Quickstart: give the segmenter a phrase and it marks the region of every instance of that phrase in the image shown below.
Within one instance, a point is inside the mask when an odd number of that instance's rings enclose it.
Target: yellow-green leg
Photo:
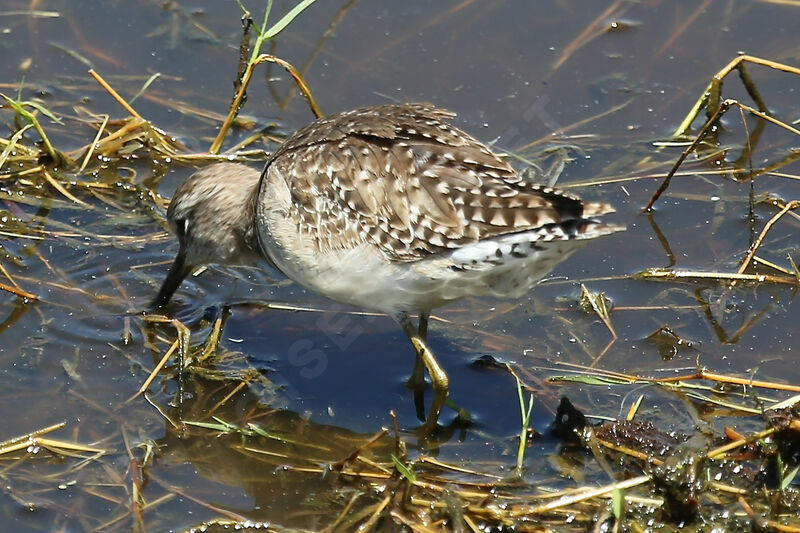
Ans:
[[[413,371],[407,382],[408,387],[421,395],[426,385],[424,376],[425,366],[422,356],[415,346],[416,357]],[[417,330],[419,336],[425,344],[427,341],[427,335],[429,311],[422,311],[419,316],[419,324]],[[419,420],[424,420],[424,411],[421,415],[418,411]],[[405,331],[406,326],[403,326]]]
[[[416,359],[415,368],[410,380],[410,384],[419,385],[419,381],[424,383],[422,372],[423,365],[428,372],[433,384],[433,400],[427,417],[422,427],[423,430],[431,430],[436,426],[439,414],[447,398],[449,389],[449,378],[436,359],[433,353],[425,342],[427,331],[428,312],[422,312],[420,316],[419,328],[415,328],[406,313],[398,313],[394,317],[404,330],[415,349]]]

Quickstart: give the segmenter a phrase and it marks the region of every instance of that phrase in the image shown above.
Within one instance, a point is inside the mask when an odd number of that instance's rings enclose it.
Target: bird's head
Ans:
[[[239,264],[249,264],[259,259],[253,235],[254,211],[253,204],[260,176],[260,172],[244,165],[231,163],[218,163],[197,171],[178,187],[168,207],[167,216],[170,229],[179,239],[179,251],[159,292],[150,306],[157,308],[165,306],[186,276],[199,267],[208,264],[234,265]]]

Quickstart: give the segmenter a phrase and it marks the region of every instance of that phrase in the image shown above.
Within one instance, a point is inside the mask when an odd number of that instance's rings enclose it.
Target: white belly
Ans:
[[[508,248],[507,239],[472,244],[450,253],[411,262],[392,263],[371,244],[363,244],[351,249],[320,253],[312,249],[312,241],[304,242],[303,235],[295,233],[293,238],[281,243],[270,235],[262,236],[261,242],[279,270],[303,287],[337,301],[380,312],[391,314],[401,311],[413,313],[434,308],[460,298],[488,293],[497,296],[518,297],[526,293],[558,263],[583,244],[585,240],[556,241],[537,244],[537,249],[529,251],[524,257],[498,256],[496,252]],[[287,235],[282,227],[279,234]]]

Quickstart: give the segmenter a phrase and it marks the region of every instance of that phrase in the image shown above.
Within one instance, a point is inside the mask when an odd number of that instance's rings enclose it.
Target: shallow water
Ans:
[[[561,443],[548,432],[560,395],[596,417],[622,417],[636,396],[644,396],[639,416],[687,434],[706,421],[718,430],[733,419],[734,411],[711,412],[700,400],[652,386],[602,387],[546,382],[546,376],[566,373],[565,363],[645,375],[664,369],[692,373],[698,364],[720,373],[799,384],[794,287],[769,284],[731,286],[714,280],[657,282],[631,279],[630,274],[654,267],[733,273],[775,208],[758,204],[751,218],[748,198],[767,194],[797,200],[797,163],[743,184],[729,178],[717,163],[689,158],[651,217],[639,212],[683,147],[658,147],[652,142],[669,138],[714,74],[740,51],[798,66],[792,22],[798,8],[767,3],[679,2],[622,3],[610,16],[595,2],[372,2],[318,2],[277,38],[269,51],[300,66],[322,110],[328,112],[393,101],[430,101],[459,113],[455,124],[498,148],[532,160],[546,147],[563,146],[570,157],[558,183],[587,198],[609,201],[618,211],[610,219],[629,228],[577,251],[528,296],[517,301],[474,298],[434,311],[429,342],[451,377],[451,399],[474,417],[471,426],[456,424],[452,409],[442,413],[443,430],[425,441],[403,432],[407,445],[444,460],[504,475],[513,468],[521,419],[514,379],[504,368],[473,364],[483,356],[512,364],[536,397],[532,426],[539,434],[526,453],[525,481],[561,487],[576,470],[559,463]],[[202,343],[224,304],[234,303],[222,333],[218,374],[163,372],[150,387],[149,403],[140,396],[128,402],[175,338],[171,325],[149,326],[139,313],[154,295],[178,245],[164,230],[162,213],[153,213],[149,189],[167,198],[192,169],[138,152],[127,160],[71,176],[78,182],[105,182],[108,189],[69,188],[87,206],[78,205],[48,186],[0,177],[0,263],[20,286],[40,297],[29,303],[0,290],[0,441],[66,420],[54,437],[107,450],[97,462],[55,461],[44,449],[34,456],[0,456],[3,481],[0,514],[17,531],[135,530],[131,472],[142,468],[141,501],[156,505],[141,512],[146,530],[182,529],[228,513],[291,527],[325,528],[339,514],[353,488],[339,478],[280,469],[286,461],[334,462],[347,456],[396,417],[401,429],[418,425],[411,392],[404,386],[414,358],[403,332],[388,318],[363,316],[300,289],[269,270],[212,268],[182,285],[171,311],[191,328],[192,343]],[[120,118],[127,115],[86,73],[88,62],[130,100],[154,71],[162,74],[132,105],[143,116],[196,152],[206,151],[220,123],[216,116],[200,116],[199,109],[224,116],[232,96],[242,15],[235,2],[138,2],[37,1],[34,9],[59,16],[0,15],[0,91],[36,98],[66,119],[89,112]],[[255,118],[255,127],[290,133],[313,117],[283,71],[271,69],[272,85],[256,74],[242,113]],[[240,436],[171,425],[178,420],[213,422],[211,414],[237,425],[252,420],[284,439],[269,456],[237,448]],[[770,109],[786,121],[797,120],[799,77],[754,65],[749,69]],[[758,255],[791,269],[787,254],[798,260],[798,221],[786,215],[768,234]],[[761,166],[787,157],[798,139],[788,131],[767,127],[747,165]],[[610,315],[617,341],[599,320],[576,309],[581,283],[610,297],[617,309]],[[71,121],[66,127],[44,122],[55,145],[65,152],[90,143],[95,131]],[[748,141],[739,113],[731,111],[721,138],[732,162]],[[661,347],[647,336],[666,325],[692,345]],[[724,84],[725,96],[750,102],[734,74]],[[384,436],[370,452],[385,459],[394,441]],[[584,479],[608,481],[597,466],[585,465]],[[31,7],[15,0],[0,13]],[[226,147],[251,133],[235,130]],[[258,19],[262,5],[246,2]],[[13,125],[13,114],[3,110],[4,123]],[[289,3],[276,2],[276,11],[286,12]]]

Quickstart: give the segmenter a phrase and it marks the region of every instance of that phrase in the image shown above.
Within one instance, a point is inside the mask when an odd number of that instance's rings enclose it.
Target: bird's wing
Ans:
[[[370,240],[394,261],[413,261],[481,240],[599,214],[608,208],[605,204],[583,204],[578,198],[550,188],[535,185],[520,178],[513,168],[472,137],[444,121],[453,114],[426,104],[378,106],[330,116],[315,122],[295,134],[277,151],[272,160],[289,185],[293,202],[308,233],[320,235],[319,247],[353,247]]]

